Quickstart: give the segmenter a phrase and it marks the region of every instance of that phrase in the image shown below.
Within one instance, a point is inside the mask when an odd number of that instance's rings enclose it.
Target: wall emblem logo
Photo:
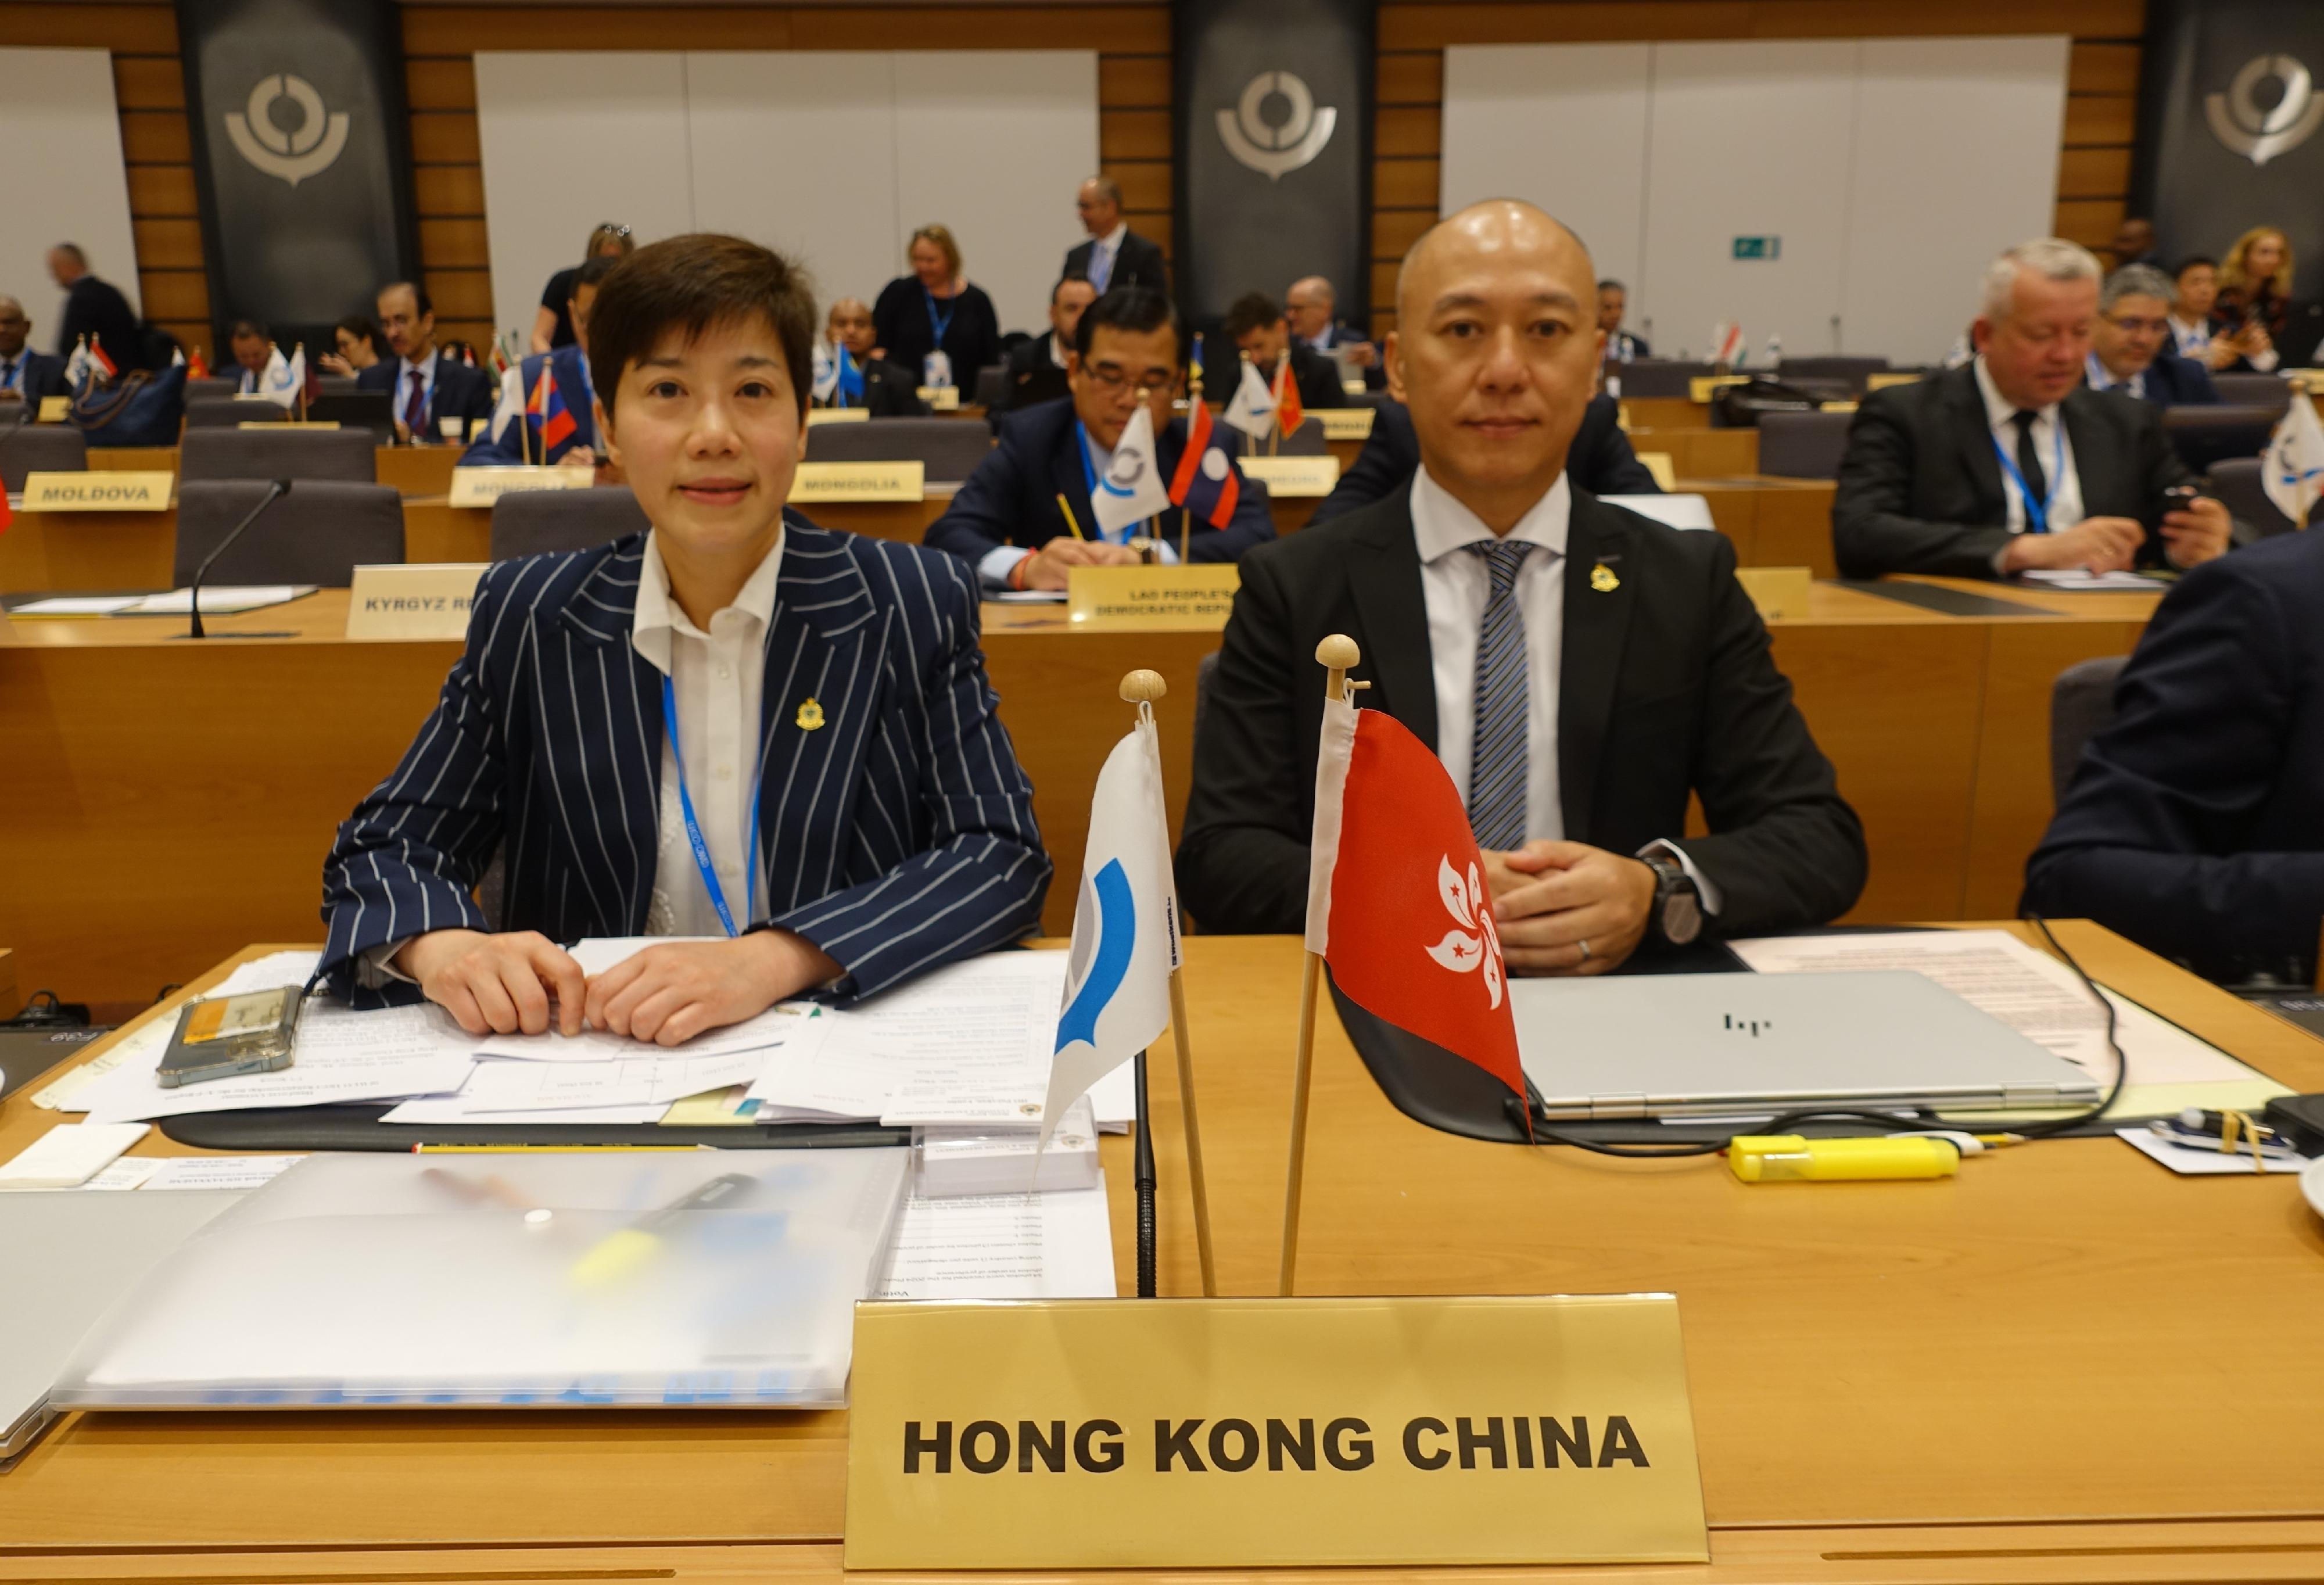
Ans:
[[[263,78],[253,89],[244,112],[227,114],[223,120],[235,150],[256,170],[295,186],[329,168],[344,151],[351,122],[347,112],[327,112],[320,96],[311,84],[297,75],[280,74]],[[269,113],[276,98],[288,97],[297,106],[302,117],[296,128],[287,132],[275,124]]]
[[[1312,91],[1300,77],[1285,70],[1259,73],[1242,91],[1237,109],[1217,111],[1217,122],[1222,143],[1238,162],[1275,180],[1314,161],[1328,143],[1336,126],[1336,108],[1314,106]],[[1291,113],[1280,126],[1269,126],[1260,114],[1267,97],[1279,93],[1289,104]]]
[[[2324,94],[2316,93],[2309,69],[2294,56],[2278,53],[2256,56],[2239,70],[2225,93],[2208,94],[2204,102],[2210,129],[2227,148],[2249,159],[2257,168],[2302,144],[2324,120]],[[2281,97],[2273,108],[2263,110],[2254,97],[2260,82],[2272,77],[2281,84]]]

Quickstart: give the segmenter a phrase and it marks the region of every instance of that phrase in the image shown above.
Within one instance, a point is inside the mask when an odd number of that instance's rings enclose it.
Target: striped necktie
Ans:
[[[1473,685],[1473,730],[1467,806],[1474,835],[1480,848],[1502,852],[1521,846],[1526,838],[1529,757],[1527,659],[1524,619],[1514,591],[1517,572],[1533,546],[1523,539],[1473,543],[1465,548],[1486,563],[1491,587],[1480,628]]]
[[[415,444],[426,438],[427,391],[421,375],[416,369],[409,373],[410,389],[404,416],[406,429]]]

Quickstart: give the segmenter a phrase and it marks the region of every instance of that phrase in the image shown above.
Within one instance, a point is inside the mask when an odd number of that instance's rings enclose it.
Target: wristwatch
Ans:
[[[1666,852],[1653,851],[1640,860],[1655,872],[1656,884],[1649,916],[1649,935],[1674,946],[1692,944],[1701,933],[1702,917],[1697,884],[1680,863]]]

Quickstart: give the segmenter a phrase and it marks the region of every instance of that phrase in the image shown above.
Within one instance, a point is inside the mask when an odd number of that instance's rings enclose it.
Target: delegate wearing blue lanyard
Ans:
[[[662,687],[665,727],[678,775],[681,812],[691,851],[719,921],[731,939],[741,934],[723,891],[688,791],[678,732],[678,714],[672,678],[665,673]],[[747,880],[744,927],[752,923],[755,914],[755,894],[760,865],[761,795],[764,765],[761,755],[758,772],[752,780],[749,841],[745,855]]]
[[[936,299],[932,291],[923,284],[923,291],[933,335],[935,350],[942,350],[942,344],[959,306],[959,295],[946,299],[950,306],[945,313],[939,318],[936,308]]]
[[[1101,539],[1109,539],[1094,514],[1094,503],[1099,492],[1098,475],[1092,456],[1093,442],[1082,421],[1076,419],[1075,432],[1087,493],[1092,504],[1093,518],[1091,528]],[[1125,544],[1131,536],[1130,528],[1138,526],[1151,526],[1150,518],[1142,524],[1126,525],[1118,537],[1111,538],[1111,542]]]
[[[2065,474],[2062,414],[2053,420],[2055,453],[2044,498],[2035,502],[2020,470],[1997,437],[1990,437],[2001,465],[2008,479],[2016,485],[2025,513],[2027,531],[2038,534],[2049,533],[2049,516],[2055,503]]]

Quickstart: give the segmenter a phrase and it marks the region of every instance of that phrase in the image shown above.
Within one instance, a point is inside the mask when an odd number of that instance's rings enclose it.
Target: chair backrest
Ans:
[[[235,428],[244,422],[272,422],[288,419],[290,413],[272,401],[223,396],[193,398],[187,400],[185,422],[188,430],[205,428]]]
[[[992,431],[984,424],[955,418],[873,419],[856,423],[816,426],[810,433],[807,459],[813,462],[920,461],[927,482],[964,482],[991,449]]]
[[[206,376],[199,378],[189,378],[185,382],[184,392],[188,401],[229,398],[235,394],[239,383],[238,377]]]
[[[491,557],[496,562],[533,555],[586,549],[649,529],[649,521],[627,485],[611,485],[583,490],[513,492],[501,495],[494,502],[490,534]]]
[[[79,472],[88,469],[88,448],[83,432],[69,425],[25,425],[0,434],[0,484],[8,492],[22,492],[27,475],[33,472]]]
[[[217,584],[305,584],[346,587],[357,565],[404,562],[402,502],[392,486],[334,480],[298,480],[211,568],[207,581]],[[201,562],[264,496],[268,484],[257,480],[211,480],[183,482],[180,484],[173,578],[180,587],[188,583]]]
[[[1796,379],[1843,381],[1858,397],[1864,393],[1869,374],[1889,371],[1891,360],[1881,356],[1812,355],[1784,358],[1779,369],[1772,372],[1787,382]]]
[[[1195,736],[1199,739],[1220,657],[1218,651],[1214,650],[1203,656],[1198,663],[1193,729]]]
[[[189,429],[181,440],[180,475],[182,480],[254,479],[335,480],[367,484],[376,482],[376,445],[374,432],[364,429],[288,429],[271,426],[256,429],[215,428]]]
[[[2213,384],[2225,404],[2269,408],[2279,416],[2289,407],[2293,389],[2288,382],[2275,374],[2251,373],[2218,373],[2212,376]]]
[[[974,403],[990,411],[999,408],[1006,400],[1008,394],[1006,364],[988,364],[978,369],[973,388]]]
[[[2053,683],[2051,721],[2051,752],[2053,799],[2061,803],[2089,742],[2110,723],[2115,714],[2114,687],[2126,662],[2126,657],[2100,657],[2075,663],[2061,672]]]
[[[2292,531],[2296,526],[2269,500],[2263,484],[2264,464],[2261,457],[2228,458],[2212,464],[2209,475],[2211,490],[2234,517],[2253,526],[2263,538]],[[2324,501],[2319,501],[2308,515],[2310,527],[2324,519]]]
[[[1853,415],[1846,412],[1791,412],[1767,411],[1758,419],[1760,474],[1830,481],[1836,478]]]
[[[1659,359],[1640,359],[1617,366],[1623,397],[1665,398],[1687,398],[1691,393],[1692,381],[1711,372],[1708,365],[1688,361]]]
[[[1310,412],[1296,429],[1280,438],[1276,446],[1276,455],[1289,456],[1314,456],[1326,455],[1329,449],[1321,420]],[[1240,441],[1233,431],[1225,431],[1221,435],[1222,441],[1237,456],[1240,455]],[[1259,442],[1252,449],[1262,455],[1267,451],[1267,443]]]
[[[2190,471],[2207,473],[2220,460],[2236,457],[2256,457],[2265,449],[2282,411],[2256,405],[2209,405],[2176,404],[2163,411],[2163,426],[2175,450]]]
[[[343,396],[355,394],[358,389],[358,378],[352,375],[317,375],[315,394],[318,396]]]

